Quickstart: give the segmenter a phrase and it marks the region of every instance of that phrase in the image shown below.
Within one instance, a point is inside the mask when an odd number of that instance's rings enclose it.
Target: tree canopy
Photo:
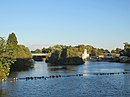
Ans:
[[[26,48],[24,45],[17,45],[16,52],[15,50],[16,54],[16,58],[32,58],[32,55],[27,46]]]
[[[11,35],[10,33],[7,41],[7,44],[12,45],[15,47],[15,45],[16,47],[18,43],[16,35],[12,32]]]
[[[2,38],[0,38],[0,79],[4,79],[5,78],[9,75],[10,67],[11,64],[14,63],[15,59],[16,58],[14,53],[14,49],[11,45],[7,44],[7,42]]]
[[[125,44],[124,42],[124,55],[130,57],[130,45],[127,41]]]

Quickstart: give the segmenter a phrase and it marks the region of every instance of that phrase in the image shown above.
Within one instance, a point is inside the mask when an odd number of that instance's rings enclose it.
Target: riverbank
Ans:
[[[127,58],[121,58],[117,57],[115,58],[90,58],[90,61],[97,62],[113,62],[126,63],[130,63],[130,58],[129,57]]]

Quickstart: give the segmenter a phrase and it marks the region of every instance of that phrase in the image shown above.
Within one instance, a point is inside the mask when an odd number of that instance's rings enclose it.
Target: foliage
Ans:
[[[33,61],[31,60],[32,56],[31,53],[28,48],[23,45],[18,45],[18,43],[16,35],[13,33],[11,34],[10,34],[6,42],[3,38],[0,38],[0,79],[6,78],[9,74],[10,68],[13,66],[16,67],[14,66],[17,62],[18,64],[19,65],[23,65],[18,63],[22,62],[20,63],[24,63],[23,62],[29,63]],[[27,64],[25,65],[23,66],[26,67],[27,67],[28,64]],[[11,65],[12,63],[12,66]]]
[[[0,79],[6,78],[9,74],[10,68],[10,66],[13,62],[14,64],[15,58],[14,49],[12,45],[7,44],[7,42],[2,38],[0,38]]]
[[[8,38],[7,43],[9,45],[13,47],[14,51],[15,55],[16,53],[16,58],[32,58],[31,52],[30,52],[28,48],[23,45],[18,45],[18,43],[16,35],[13,33],[11,33]]]
[[[105,55],[111,53],[106,49],[102,49],[104,48],[99,49],[98,47],[97,51],[97,55]]]
[[[68,46],[57,45],[53,47],[55,48],[51,51],[53,51],[49,59],[49,62],[55,64],[79,64],[83,63],[83,62],[80,57],[81,53],[78,52],[78,48],[73,47],[69,46]]]
[[[72,55],[72,56],[78,55],[78,56],[81,55],[81,53],[83,52],[84,49],[87,49],[87,51],[90,55],[95,56],[97,52],[97,49],[90,45],[78,45],[78,46],[54,45],[54,46],[48,48],[44,48],[42,49],[42,53],[52,53],[55,52],[57,49],[58,51],[62,51],[62,49],[64,49],[64,48],[68,48],[70,52],[74,50],[75,51],[75,53],[73,51],[74,55]],[[70,55],[71,56],[71,55]]]
[[[126,43],[124,43],[124,55],[130,57],[130,43],[129,45],[126,41]]]
[[[116,49],[111,51],[111,53],[113,53],[120,54],[122,50],[123,49],[117,48]]]
[[[42,50],[38,49],[35,50],[30,52],[35,53],[42,53]]]
[[[14,64],[12,65],[11,66],[11,70],[15,71],[24,70],[28,69],[33,66],[32,54],[31,53],[28,48],[23,45],[17,45],[17,47],[15,51],[16,55],[16,60]]]
[[[14,46],[12,47],[16,47],[18,43],[16,35],[13,33],[11,33],[8,38],[7,43],[8,44]]]
[[[28,48],[23,45],[17,45],[16,52],[15,50],[16,54],[16,58],[32,58],[32,55]]]
[[[53,49],[49,48],[43,48],[42,51],[42,53],[51,53],[51,50]]]
[[[57,50],[56,51],[52,53],[50,58],[49,58],[48,62],[58,64],[56,63],[60,63],[60,58],[61,52]]]
[[[121,54],[119,55],[123,56],[127,56],[130,57],[130,44],[127,42],[125,42],[124,45],[124,49],[116,48],[116,49],[111,51],[111,53]]]

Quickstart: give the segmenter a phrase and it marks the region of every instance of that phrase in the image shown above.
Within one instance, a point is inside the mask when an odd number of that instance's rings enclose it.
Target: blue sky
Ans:
[[[16,34],[20,44],[24,44],[30,48],[31,49],[46,47],[47,46],[57,44],[73,45],[84,44],[89,44],[99,48],[104,48],[109,50],[114,49],[118,47],[122,48],[124,42],[130,42],[130,0],[0,0],[0,36],[2,36],[7,37],[11,32],[15,32],[15,34]]]

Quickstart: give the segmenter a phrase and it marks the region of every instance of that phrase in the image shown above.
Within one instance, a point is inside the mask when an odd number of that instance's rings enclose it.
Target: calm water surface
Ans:
[[[46,64],[48,63],[40,62],[36,62],[34,66],[35,67],[31,69],[26,71],[12,72],[11,73],[9,77],[9,79],[16,77],[20,78],[30,76],[28,77],[40,76],[59,75],[70,75],[82,73],[86,76],[74,76],[70,77],[54,78],[43,79],[31,80],[25,81],[27,80],[19,80],[15,82],[13,82],[7,81],[6,83],[2,84],[2,87],[0,91],[0,97],[130,97],[130,73],[126,74],[121,74],[123,73],[111,75],[93,75],[93,73],[102,73],[123,72],[125,71],[130,72],[130,64],[119,63],[101,62],[89,62],[85,64],[81,65],[73,66],[75,65],[61,66],[53,66]]]

